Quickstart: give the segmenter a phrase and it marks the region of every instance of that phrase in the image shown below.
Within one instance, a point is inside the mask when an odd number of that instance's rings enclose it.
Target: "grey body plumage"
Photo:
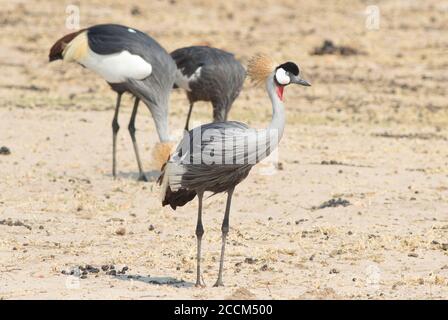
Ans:
[[[133,57],[132,63],[138,63],[140,56],[142,62],[148,64],[148,75],[142,79],[130,76],[119,82],[106,80],[114,91],[118,93],[114,116],[112,123],[113,135],[113,176],[116,177],[116,139],[119,128],[118,117],[122,94],[128,92],[135,96],[135,101],[130,121],[128,127],[133,143],[139,170],[139,180],[146,180],[141,163],[135,135],[135,121],[140,100],[146,104],[152,114],[160,142],[169,142],[168,116],[169,96],[175,80],[177,68],[174,61],[164,48],[159,45],[154,39],[142,32],[125,26],[113,24],[102,24],[93,26],[65,36],[55,43],[50,52],[50,61],[64,58],[65,47],[70,45],[70,41],[76,38],[79,34],[86,33],[89,50],[99,56],[110,57],[125,52]],[[102,72],[106,68],[120,68],[121,66],[108,63],[106,67],[102,66]],[[72,59],[83,65],[78,59]]]
[[[190,105],[189,111],[185,128],[187,131],[193,105],[196,101],[208,101],[212,103],[213,109],[213,119],[215,122],[226,121],[229,112],[233,103],[238,96],[243,85],[246,75],[246,71],[239,61],[235,59],[234,55],[223,50],[206,46],[192,46],[175,50],[171,54],[177,65],[178,69],[176,83],[176,87],[180,87],[186,90]]]
[[[235,187],[247,177],[252,167],[265,158],[276,148],[283,134],[285,123],[285,114],[283,102],[283,90],[286,85],[293,83],[304,85],[310,85],[299,77],[297,65],[285,64],[273,69],[266,59],[254,59],[252,66],[252,74],[255,79],[265,81],[267,91],[272,103],[273,117],[267,129],[251,129],[243,123],[234,121],[213,123],[200,126],[186,133],[173,154],[163,167],[159,182],[162,186],[162,205],[170,205],[174,210],[178,206],[183,206],[197,196],[199,203],[196,229],[197,243],[197,265],[196,286],[202,286],[200,269],[201,255],[201,245],[204,232],[202,221],[202,203],[204,192],[209,191],[215,193],[228,192],[225,212],[222,225],[222,242],[218,278],[214,286],[223,286],[222,278],[224,255],[227,235],[229,231],[229,217],[232,197]]]
[[[143,32],[120,25],[108,24],[92,26],[87,30],[89,46],[91,50],[98,54],[107,55],[127,51],[142,58],[152,66],[152,70],[151,75],[142,80],[130,79],[122,83],[116,84],[111,84],[113,89],[117,88],[119,92],[127,91],[143,100],[147,104],[149,108],[168,110],[168,102],[171,89],[175,79],[176,66],[173,60],[164,48],[152,38]],[[159,133],[161,141],[168,140],[168,133]],[[155,121],[163,121],[163,119],[156,118]],[[135,32],[129,32],[130,29]]]
[[[243,123],[235,121],[212,123],[203,125],[190,131],[186,134],[176,150],[173,154],[171,161],[178,161],[182,164],[184,171],[182,175],[179,187],[197,192],[202,192],[209,191],[215,193],[219,193],[227,191],[232,186],[234,186],[246,178],[255,163],[243,163],[239,164],[235,163],[224,164],[223,153],[228,152],[237,157],[237,143],[245,143],[245,139],[238,139],[237,136],[244,137],[244,132],[248,132],[249,128]],[[214,151],[216,158],[222,158],[221,163],[205,163],[203,156],[198,154],[199,152],[203,153],[208,149]],[[230,150],[223,150],[226,152],[221,152],[221,147],[226,141],[234,140]],[[202,138],[207,132],[211,133],[206,140],[195,139],[195,134],[199,134]],[[200,157],[201,163],[195,163],[196,158]],[[201,146],[194,145],[200,140]],[[183,162],[180,157],[189,160]],[[242,156],[247,159],[247,152]],[[190,147],[189,150],[185,150],[186,145]],[[255,132],[251,130],[250,133]]]

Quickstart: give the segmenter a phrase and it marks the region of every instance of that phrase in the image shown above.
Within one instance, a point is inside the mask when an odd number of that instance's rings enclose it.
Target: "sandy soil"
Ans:
[[[225,1],[150,1],[146,2],[80,1],[81,26],[113,21],[147,31],[169,50],[188,45],[205,43],[233,51],[244,62],[257,51],[269,52],[279,60],[296,60],[313,86],[309,88],[290,88],[286,91],[288,124],[279,152],[280,165],[274,170],[268,163],[255,168],[246,181],[239,185],[234,198],[224,274],[225,288],[211,288],[217,274],[220,243],[220,228],[226,195],[211,197],[205,203],[204,280],[208,286],[201,289],[191,287],[195,277],[195,237],[196,201],[175,211],[160,206],[159,191],[155,183],[136,183],[136,166],[131,141],[125,128],[130,115],[131,97],[125,99],[120,121],[118,160],[119,179],[111,178],[111,118],[115,97],[101,78],[75,65],[47,62],[47,51],[55,39],[66,33],[64,1],[1,1],[0,10],[0,146],[7,146],[12,154],[0,156],[0,299],[53,298],[160,299],[187,298],[271,299],[448,298],[448,109],[446,91],[448,60],[448,5],[440,1],[376,1],[381,13],[380,30],[369,30],[365,26],[367,1]],[[264,91],[247,83],[230,116],[260,128],[270,120],[270,105]],[[143,109],[137,123],[138,138],[147,171],[152,170],[151,150],[157,138],[149,112]],[[172,93],[170,119],[173,135],[180,136],[187,109],[187,100],[182,92]],[[98,267],[106,264],[129,268],[125,275],[89,274],[85,280],[61,273],[88,264]],[[357,49],[361,54],[351,56],[311,54],[325,39]],[[195,124],[208,122],[212,116],[209,104],[198,104],[193,115]],[[351,205],[317,209],[325,201],[341,198]]]

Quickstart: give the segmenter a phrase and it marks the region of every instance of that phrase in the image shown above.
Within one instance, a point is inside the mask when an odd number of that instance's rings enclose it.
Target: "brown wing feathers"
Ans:
[[[55,60],[62,59],[63,59],[62,53],[67,45],[69,43],[79,34],[84,31],[85,31],[85,29],[81,29],[81,30],[68,34],[64,36],[54,43],[50,50],[49,56],[49,60],[50,62]]]

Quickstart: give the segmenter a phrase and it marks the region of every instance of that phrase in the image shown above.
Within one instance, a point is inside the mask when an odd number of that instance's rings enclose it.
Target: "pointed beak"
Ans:
[[[292,83],[305,86],[311,86],[311,84],[305,80],[303,79],[299,76],[295,76],[295,77],[291,79],[291,83]]]

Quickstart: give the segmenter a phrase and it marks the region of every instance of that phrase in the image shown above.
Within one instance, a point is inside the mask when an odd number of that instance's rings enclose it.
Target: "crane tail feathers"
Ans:
[[[168,186],[166,190],[164,199],[162,200],[162,204],[163,206],[168,205],[174,210],[178,207],[183,206],[187,203],[194,199],[196,195],[196,192],[182,188],[176,191],[172,191],[170,187]]]
[[[180,188],[173,190],[170,184],[170,178],[176,180],[174,184],[176,187],[180,183],[177,181],[181,175],[177,174],[179,170],[183,171],[174,163],[166,162],[162,168],[162,172],[158,180],[159,185],[161,185],[162,193],[162,205],[164,206],[169,205],[174,211],[179,206],[183,206],[187,203],[195,198],[197,192],[184,188],[180,187]]]

